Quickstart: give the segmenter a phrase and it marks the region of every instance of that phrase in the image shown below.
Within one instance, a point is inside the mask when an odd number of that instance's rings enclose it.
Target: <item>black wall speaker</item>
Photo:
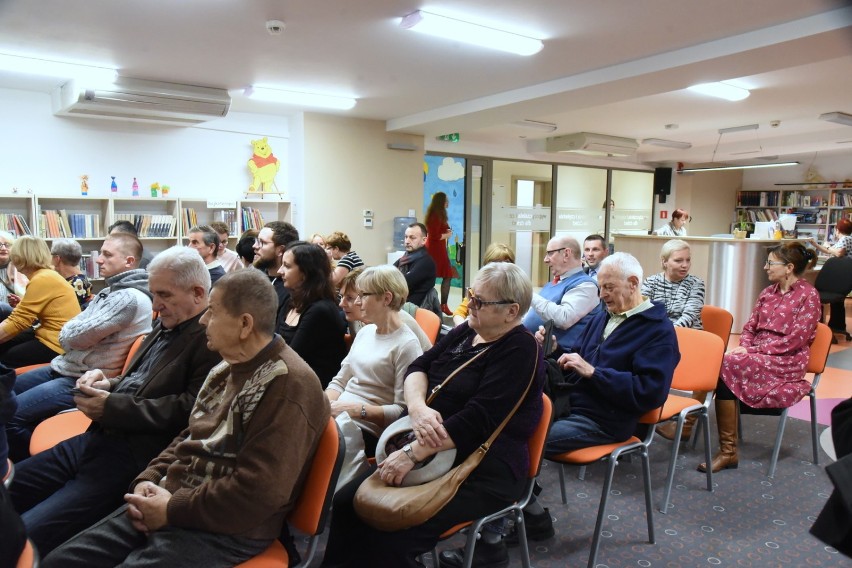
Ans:
[[[673,169],[669,168],[660,167],[654,169],[653,189],[654,195],[665,196],[670,194]]]

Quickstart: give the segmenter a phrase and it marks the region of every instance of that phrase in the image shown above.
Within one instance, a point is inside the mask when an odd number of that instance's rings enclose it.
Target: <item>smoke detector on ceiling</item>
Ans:
[[[273,36],[281,35],[283,32],[286,26],[285,22],[278,20],[268,20],[265,25],[268,33]]]

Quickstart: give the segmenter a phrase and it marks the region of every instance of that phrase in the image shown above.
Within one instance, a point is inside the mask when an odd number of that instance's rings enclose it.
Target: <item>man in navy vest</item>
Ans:
[[[560,347],[566,351],[572,350],[587,324],[601,310],[597,284],[594,279],[585,274],[582,267],[580,246],[576,239],[566,236],[552,238],[548,243],[544,262],[551,267],[551,280],[537,293],[533,294],[532,305],[523,322],[526,328],[534,333],[547,321],[552,319],[554,323],[553,332]]]

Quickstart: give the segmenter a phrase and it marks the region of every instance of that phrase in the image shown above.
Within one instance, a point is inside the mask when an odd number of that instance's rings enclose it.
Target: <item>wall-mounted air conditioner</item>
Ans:
[[[584,132],[546,138],[545,150],[552,153],[571,152],[589,155],[618,156],[633,156],[638,148],[638,142],[634,139]]]
[[[227,91],[223,89],[185,85],[126,78],[119,78],[113,86],[99,89],[88,89],[72,81],[56,89],[52,94],[54,114],[60,116],[87,117],[118,120],[125,120],[189,126],[226,116],[231,100]]]

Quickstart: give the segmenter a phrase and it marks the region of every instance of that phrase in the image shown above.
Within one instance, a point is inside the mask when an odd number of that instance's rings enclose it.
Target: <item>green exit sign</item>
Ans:
[[[452,134],[448,134],[437,136],[436,139],[438,140],[454,142],[458,142],[460,138],[458,133],[450,133]]]

